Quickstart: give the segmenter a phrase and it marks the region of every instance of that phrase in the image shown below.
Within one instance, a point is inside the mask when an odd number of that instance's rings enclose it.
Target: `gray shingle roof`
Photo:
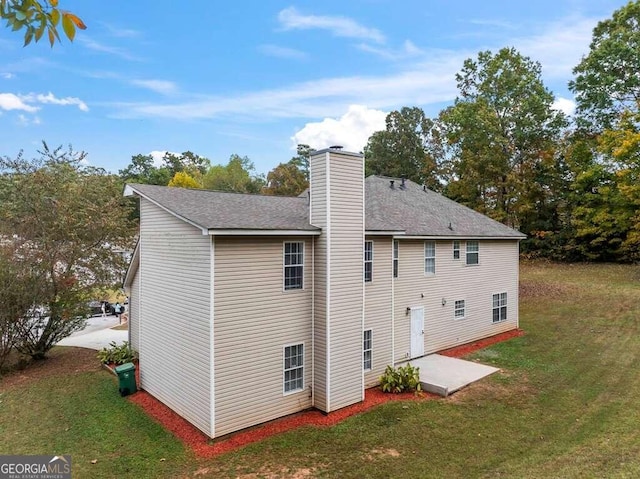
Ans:
[[[401,188],[401,180],[376,176],[365,178],[365,226],[367,231],[401,231],[410,236],[484,237],[525,238],[523,234],[434,192],[407,180],[405,189]],[[173,188],[151,185],[133,184],[129,186],[139,193],[181,217],[205,229],[295,230],[314,231],[320,229],[309,224],[309,207],[307,193],[296,197],[284,197],[231,193],[192,189]],[[394,188],[390,187],[390,180],[394,180]]]
[[[525,235],[458,203],[408,180],[405,183],[405,188],[401,188],[401,180],[387,177],[371,176],[365,179],[365,215],[367,231],[386,231],[391,230],[404,231],[407,236],[487,237],[525,238]],[[394,187],[389,183],[394,180]]]
[[[320,229],[309,224],[308,199],[300,197],[282,197],[233,193],[138,184],[131,184],[130,187],[161,206],[204,229],[301,230],[313,231]]]

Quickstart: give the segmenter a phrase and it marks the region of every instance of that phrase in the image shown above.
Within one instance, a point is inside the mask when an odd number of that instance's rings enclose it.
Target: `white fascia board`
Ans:
[[[394,235],[394,239],[401,239],[434,240],[460,240],[464,241],[469,240],[505,240],[520,241],[524,239],[524,237],[520,237],[514,236],[510,237],[506,236],[442,236],[426,235],[422,236],[418,235]]]
[[[140,241],[139,237],[125,275],[123,286],[126,292],[128,292],[133,281],[135,274],[139,267],[139,259]]]
[[[195,227],[201,231],[203,235],[208,235],[208,230],[200,225],[197,224],[169,209],[152,199],[142,193],[129,185],[126,185],[124,191],[123,196],[127,197],[136,195],[146,199],[148,201],[175,217]]]
[[[322,232],[319,230],[273,230],[251,229],[211,229],[207,231],[209,235],[226,236],[281,236],[319,236]]]
[[[403,231],[387,231],[365,230],[365,236],[400,236],[405,237],[405,232]]]

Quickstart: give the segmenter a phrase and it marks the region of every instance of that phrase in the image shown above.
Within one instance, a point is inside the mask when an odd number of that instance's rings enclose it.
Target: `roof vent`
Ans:
[[[405,185],[406,177],[403,175],[401,178],[401,188],[404,189],[406,188],[406,183]]]
[[[343,146],[341,145],[332,145],[334,146],[330,146],[329,149],[336,150],[342,150],[343,148]]]
[[[390,188],[393,189],[394,189],[394,185],[395,181],[394,180],[390,180]]]
[[[426,192],[427,188],[426,189],[426,185],[423,185],[423,191]]]
[[[449,222],[448,229],[452,230],[453,232],[453,227],[451,222]]]

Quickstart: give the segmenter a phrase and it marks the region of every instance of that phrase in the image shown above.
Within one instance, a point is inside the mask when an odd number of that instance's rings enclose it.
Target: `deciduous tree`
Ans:
[[[213,165],[203,177],[203,185],[205,189],[233,192],[246,193],[259,193],[264,185],[264,177],[255,174],[255,167],[248,157],[241,157],[236,154],[232,154],[227,165]]]
[[[44,142],[40,159],[26,160],[21,154],[15,159],[5,157],[0,159],[0,172],[5,180],[0,191],[0,239],[10,238],[15,245],[23,264],[28,264],[43,282],[41,294],[22,334],[18,349],[36,359],[42,359],[53,345],[83,325],[86,312],[86,302],[97,287],[112,287],[120,283],[126,264],[120,252],[131,248],[134,231],[128,219],[128,212],[121,194],[121,183],[117,176],[108,174],[103,170],[82,165],[85,154],[59,148],[51,151]]]
[[[367,175],[375,174],[396,177],[405,177],[419,183],[424,184],[435,190],[441,188],[437,176],[437,167],[435,159],[429,152],[433,123],[424,113],[422,109],[415,107],[404,107],[398,111],[393,111],[386,116],[386,130],[376,132],[370,137],[365,148],[365,170]]]
[[[613,127],[623,111],[637,111],[640,94],[640,0],[630,2],[614,12],[612,18],[599,22],[594,30],[589,52],[574,69],[575,78],[569,85],[576,98],[578,115],[581,125],[597,132]]]
[[[267,183],[262,192],[269,195],[292,196],[296,196],[303,192],[309,185],[307,178],[304,172],[299,169],[296,163],[292,160],[287,163],[281,163],[267,174]]]
[[[12,31],[24,30],[24,46],[28,45],[33,41],[37,42],[47,33],[48,40],[52,47],[56,41],[60,42],[59,26],[71,42],[75,37],[76,29],[86,30],[86,26],[80,18],[72,12],[58,8],[58,0],[0,0],[0,17]]]
[[[444,162],[448,173],[446,194],[466,204],[526,233],[534,232],[541,215],[554,215],[554,191],[550,187],[554,182],[554,176],[560,169],[558,163],[560,157],[557,146],[567,122],[563,114],[552,107],[554,97],[541,80],[541,65],[522,55],[512,48],[505,48],[494,54],[488,51],[481,52],[476,59],[466,60],[461,71],[456,77],[460,93],[453,106],[440,113],[438,125],[442,130],[445,142]]]

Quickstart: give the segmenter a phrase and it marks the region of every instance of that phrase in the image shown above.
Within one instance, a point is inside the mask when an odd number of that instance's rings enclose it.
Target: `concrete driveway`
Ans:
[[[128,330],[114,330],[110,328],[118,325],[120,320],[115,316],[110,316],[103,318],[100,316],[95,316],[88,319],[85,328],[72,334],[66,338],[57,343],[58,346],[72,346],[100,350],[105,347],[108,347],[110,342],[114,341],[119,345],[128,340]]]

